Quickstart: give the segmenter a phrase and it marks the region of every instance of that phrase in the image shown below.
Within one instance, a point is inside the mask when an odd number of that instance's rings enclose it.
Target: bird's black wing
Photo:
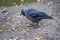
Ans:
[[[29,16],[31,16],[37,19],[42,19],[47,17],[48,15],[42,12],[35,12],[34,14],[34,12]]]

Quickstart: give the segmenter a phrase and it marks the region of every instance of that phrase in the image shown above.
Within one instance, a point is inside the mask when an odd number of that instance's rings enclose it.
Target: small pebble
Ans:
[[[37,0],[37,2],[40,2],[42,0]]]
[[[9,20],[11,17],[8,17]]]
[[[11,40],[13,39],[8,39]]]
[[[17,21],[17,23],[20,23],[20,21]]]
[[[21,39],[19,40],[23,40],[25,39]]]
[[[21,0],[22,3],[24,0]]]
[[[36,38],[35,40],[40,40],[40,38]]]
[[[21,16],[16,16],[19,18]]]
[[[51,22],[46,22],[49,24]]]
[[[49,5],[53,4],[53,1],[51,1],[47,4]]]
[[[15,40],[17,39],[12,39]]]
[[[22,32],[26,32],[27,31],[23,29]]]
[[[16,4],[15,7],[18,7]]]
[[[6,40],[5,37],[4,40]]]
[[[44,23],[45,26],[48,24]]]

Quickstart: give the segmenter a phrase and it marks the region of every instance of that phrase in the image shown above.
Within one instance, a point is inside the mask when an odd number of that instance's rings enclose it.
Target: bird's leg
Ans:
[[[39,22],[37,22],[37,26],[39,26]]]
[[[36,24],[36,28],[37,28],[41,27],[39,25],[39,20]]]
[[[39,23],[37,22],[36,22],[32,25],[34,25],[33,28],[38,28],[39,27]]]
[[[37,23],[37,27],[39,27],[39,20]]]

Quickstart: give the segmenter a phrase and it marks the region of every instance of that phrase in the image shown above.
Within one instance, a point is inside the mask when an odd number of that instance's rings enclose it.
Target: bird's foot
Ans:
[[[40,27],[38,26],[33,26],[32,29],[38,29]]]
[[[35,23],[30,23],[32,24],[27,24],[27,27],[32,27],[34,29],[41,27],[39,26]]]
[[[34,30],[35,29],[40,27],[36,22],[33,26]]]

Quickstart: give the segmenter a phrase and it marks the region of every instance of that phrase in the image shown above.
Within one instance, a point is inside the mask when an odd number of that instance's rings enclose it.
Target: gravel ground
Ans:
[[[47,4],[40,4],[40,3],[30,3],[30,4],[25,4],[24,6],[17,6],[16,8],[14,5],[13,7],[8,7],[6,8],[6,7],[2,10],[0,9],[0,26],[3,27],[2,30],[4,30],[3,32],[0,32],[0,40],[60,40],[60,10],[58,10],[59,9],[59,6],[56,5],[53,5],[51,4],[51,5],[47,5]],[[28,8],[33,8],[40,11],[42,11],[45,12],[47,15],[52,16],[54,18],[54,20],[50,20],[50,19],[44,19],[39,22],[39,25],[40,27],[35,29],[35,30],[34,27],[26,27],[29,26],[29,24],[33,23],[25,17],[23,16],[20,16],[21,10],[22,8],[28,7]],[[28,24],[28,23],[30,23]],[[58,11],[57,11],[58,10]]]

